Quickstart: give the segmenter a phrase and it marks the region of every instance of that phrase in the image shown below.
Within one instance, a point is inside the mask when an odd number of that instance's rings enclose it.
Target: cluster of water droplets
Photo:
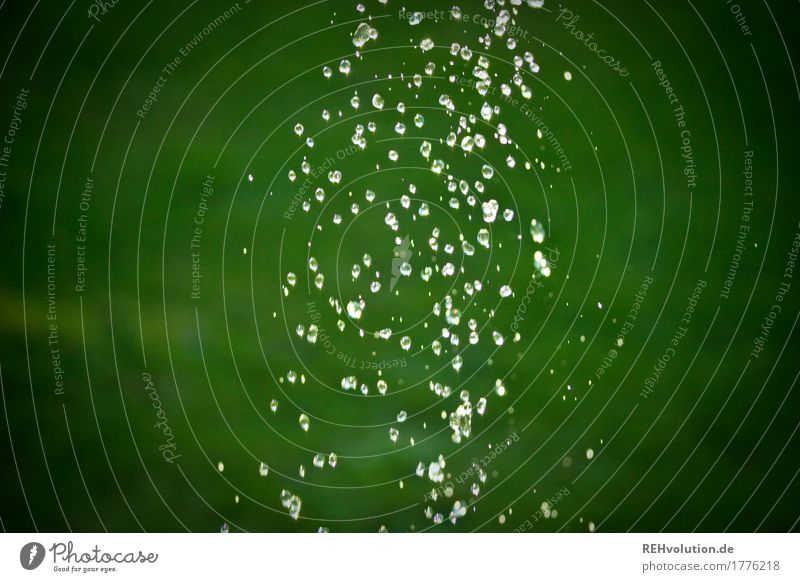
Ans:
[[[338,333],[336,344],[369,351],[395,347],[429,371],[429,397],[446,405],[441,418],[455,446],[474,435],[474,423],[492,410],[492,403],[509,393],[503,379],[467,390],[455,387],[472,350],[485,345],[482,358],[521,340],[520,332],[511,333],[508,320],[495,318],[503,303],[517,297],[511,280],[506,280],[499,266],[492,273],[490,257],[506,251],[498,240],[518,240],[524,260],[543,277],[551,276],[551,266],[540,249],[547,233],[539,218],[517,216],[516,202],[500,178],[503,172],[545,170],[545,162],[531,162],[517,143],[536,135],[529,125],[516,136],[504,122],[510,96],[527,102],[535,96],[525,76],[538,73],[539,65],[530,51],[517,49],[518,41],[507,33],[520,9],[541,7],[539,0],[485,0],[483,8],[494,25],[458,43],[426,36],[413,40],[413,49],[431,59],[418,70],[385,77],[387,82],[399,82],[416,93],[412,116],[405,116],[410,107],[386,90],[372,90],[364,100],[357,90],[341,96],[338,110],[330,106],[318,112],[324,123],[353,116],[351,141],[340,145],[354,155],[381,149],[380,157],[388,167],[398,163],[427,168],[434,180],[419,186],[404,176],[402,190],[387,177],[378,183],[345,192],[340,188],[358,177],[332,166],[302,201],[301,210],[313,218],[318,209],[316,232],[334,232],[335,236],[371,211],[382,218],[369,247],[343,257],[349,277],[346,296],[340,295],[336,261],[322,261],[310,241],[306,264],[290,265],[282,274],[281,291],[286,301],[319,300],[319,314],[290,322],[294,340],[322,351],[321,336]],[[446,507],[425,507],[424,516],[434,524],[464,518],[488,477],[482,467],[474,466],[475,481],[464,485],[464,491],[441,493],[439,485],[447,479],[446,448],[433,460],[420,462],[410,472],[433,483],[432,502],[448,499]],[[402,383],[403,372],[379,369],[343,374],[335,388],[353,396],[384,397]],[[355,55],[321,67],[321,78],[329,79],[338,74],[349,80],[381,36],[370,19],[359,23],[352,35]],[[306,128],[319,126],[312,118],[290,120],[290,131],[306,145],[301,162],[288,171],[288,192],[296,192],[297,184],[325,159],[325,152],[313,156],[316,141]],[[403,314],[386,315],[393,297],[414,293],[415,303],[427,304],[420,325],[406,326]],[[401,429],[414,414],[398,409],[383,437],[389,449],[406,440],[413,447],[418,428]],[[294,520],[300,516],[302,500],[284,488],[279,499]],[[294,369],[279,379],[296,388],[320,390]],[[310,461],[315,469],[336,468],[337,454],[316,452]],[[374,248],[391,247],[391,264],[374,264]],[[409,139],[417,141],[411,161],[392,143]],[[299,411],[298,431],[309,432],[312,421],[307,411]],[[470,167],[458,176],[448,160],[470,161]],[[429,121],[446,119],[448,128],[438,136]],[[496,44],[505,52],[497,63],[488,51]],[[416,28],[425,16],[414,12],[406,24]],[[462,10],[454,5],[449,17],[460,20]],[[261,462],[258,475],[266,478],[270,469]],[[278,400],[271,399],[269,410],[278,414]],[[491,156],[506,167],[499,169],[486,160]],[[448,220],[455,220],[458,230],[443,227]],[[297,472],[302,479],[307,475],[302,463]],[[377,399],[374,405],[385,408],[387,400]],[[414,235],[422,224],[427,236]],[[336,323],[321,327],[320,318]],[[368,9],[361,4],[356,8],[361,15]],[[448,498],[459,497],[451,506]]]

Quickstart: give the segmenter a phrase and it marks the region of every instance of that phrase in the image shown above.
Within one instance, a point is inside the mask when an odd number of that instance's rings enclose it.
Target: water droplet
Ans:
[[[299,420],[300,427],[305,431],[307,432],[309,429],[310,424],[310,420],[308,416],[304,413],[300,415]]]
[[[532,219],[530,229],[531,234],[533,241],[539,244],[543,243],[545,236],[545,230],[543,224],[535,219]]]
[[[549,277],[551,273],[551,269],[547,260],[539,250],[534,253],[534,266],[540,274],[545,277]],[[597,307],[602,307],[599,303]]]
[[[420,147],[420,151],[421,155],[427,159],[430,156],[432,147],[430,142],[426,141],[423,141]]]
[[[507,392],[506,388],[503,383],[501,379],[497,379],[495,385],[495,391],[498,396],[505,396]]]
[[[284,489],[281,491],[280,498],[282,505],[289,510],[289,514],[293,519],[298,520],[302,505],[302,501],[299,497]]]
[[[381,395],[385,395],[388,389],[388,385],[386,381],[382,379],[379,379],[377,383],[378,390]]]
[[[354,31],[352,42],[358,48],[362,48],[368,41],[377,39],[378,35],[378,31],[365,22],[361,22],[358,26],[355,32]]]
[[[354,319],[359,319],[362,315],[363,311],[363,307],[361,303],[354,301],[350,301],[347,305],[347,312],[350,317]]]
[[[431,481],[436,482],[442,482],[444,479],[444,473],[442,470],[442,468],[438,462],[432,462],[428,468],[428,477]]]
[[[449,516],[451,523],[455,524],[459,518],[463,517],[466,513],[467,509],[465,504],[460,501],[456,501],[453,506],[453,508]]]
[[[499,205],[497,201],[493,199],[482,203],[483,217],[484,222],[491,223],[495,221],[499,207]]]

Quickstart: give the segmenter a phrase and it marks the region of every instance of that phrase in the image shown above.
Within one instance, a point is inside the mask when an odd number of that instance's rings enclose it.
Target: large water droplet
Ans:
[[[361,48],[370,40],[375,40],[378,36],[378,31],[367,23],[363,22],[358,25],[358,26],[355,32],[354,31],[352,42],[357,48]]]
[[[347,305],[347,312],[349,316],[354,319],[360,319],[363,312],[363,308],[361,303],[356,301],[350,301]]]

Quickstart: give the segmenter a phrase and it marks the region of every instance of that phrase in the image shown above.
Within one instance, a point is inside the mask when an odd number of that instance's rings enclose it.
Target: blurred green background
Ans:
[[[428,19],[411,28],[398,11],[449,9],[450,3],[366,2],[363,14],[355,2],[277,3],[225,2],[88,4],[4,2],[0,7],[4,63],[0,77],[0,132],[6,133],[19,111],[0,207],[0,363],[2,374],[2,527],[9,531],[219,531],[225,523],[231,531],[379,531],[514,531],[786,531],[798,528],[798,283],[785,275],[798,224],[796,43],[786,26],[798,16],[796,3],[740,2],[740,21],[726,2],[581,2],[517,8],[518,47],[510,52],[498,38],[488,50],[480,45],[481,23]],[[449,194],[418,153],[421,138],[433,138],[453,174],[478,179],[481,162],[438,143],[459,121],[438,106],[438,95],[449,92],[460,111],[478,114],[483,98],[448,81],[448,75],[469,76],[479,54],[490,55],[496,85],[513,75],[513,55],[532,51],[542,70],[524,76],[534,95],[527,105],[552,129],[571,165],[557,170],[560,158],[524,111],[491,95],[521,153],[512,171],[494,137],[481,155],[498,170],[490,194],[515,211],[515,221],[497,228],[491,257],[478,252],[469,273],[494,285],[508,276],[516,295],[499,305],[496,293],[479,296],[464,316],[490,320],[509,337],[497,354],[487,335],[468,353],[458,375],[428,352],[411,358],[397,343],[360,339],[353,325],[339,333],[327,297],[349,298],[366,287],[348,273],[367,251],[384,277],[390,270],[394,243],[379,202],[400,197],[413,182],[421,199],[446,206]],[[445,283],[422,286],[416,272],[397,291],[370,296],[361,324],[367,331],[431,321],[416,337],[428,345],[439,325],[429,314]],[[323,175],[331,206],[286,216],[300,183],[303,156],[315,167],[349,145],[354,126],[371,120],[380,128],[364,151],[335,160],[344,177],[339,197]],[[510,436],[512,443],[485,466],[488,477],[477,497],[459,482],[452,497],[425,500],[434,484],[413,472],[444,454],[451,482]],[[473,418],[473,436],[455,445],[441,413],[454,411],[461,388],[489,399],[486,416]],[[533,295],[515,344],[509,326],[533,271],[532,252],[545,246],[558,251],[554,272]],[[374,387],[377,375],[344,364],[405,359],[406,366],[387,370],[388,395],[365,398],[341,390],[341,378],[351,372]],[[452,219],[416,221],[409,230],[421,251],[436,224],[445,240],[480,227],[480,212],[463,206]],[[659,61],[686,115],[698,185],[687,189],[681,130],[652,62]],[[641,392],[677,330],[698,280],[707,282],[686,332],[650,394]],[[296,324],[310,325],[306,298],[315,298],[339,358],[296,337]],[[201,296],[192,299],[192,239],[204,181],[214,176],[200,241]],[[146,377],[153,382],[179,458],[167,463]],[[48,245],[54,243],[57,343],[48,343]],[[736,248],[745,200],[754,202],[729,298],[721,296]],[[380,34],[357,59],[350,35],[367,15]],[[654,280],[622,347],[615,342],[646,276]],[[790,283],[759,357],[750,356],[782,283]],[[624,78],[599,59],[574,33],[581,30],[630,71]],[[471,503],[464,519],[432,528],[424,507],[447,516],[456,500]],[[308,252],[318,259],[327,278],[322,292],[309,285]],[[283,488],[302,498],[300,520],[292,520],[279,501]],[[443,402],[427,388],[431,377],[453,385],[455,393]],[[544,222],[548,235],[540,248],[527,233],[531,217]],[[313,467],[313,454],[333,452],[340,458],[335,469]],[[449,55],[451,41],[476,52],[469,64]],[[752,151],[752,198],[744,197],[746,151]],[[460,2],[462,12],[492,17],[482,2]],[[161,75],[162,85],[149,112],[137,115]],[[85,251],[85,289],[76,292],[80,251]],[[54,348],[63,370],[63,392],[54,384]],[[367,103],[376,90],[388,101],[379,113]],[[281,290],[289,270],[299,275],[288,297]],[[306,375],[305,384],[281,381],[290,369]],[[398,137],[391,129],[401,116],[408,127],[403,140]],[[88,176],[93,182],[89,207],[80,208]],[[505,378],[506,397],[491,394],[496,378]],[[425,54],[415,47],[427,36],[438,46]],[[87,215],[85,244],[77,240],[81,214]],[[349,76],[337,73],[343,57],[354,63]],[[312,417],[307,433],[297,425],[301,411]],[[363,103],[357,112],[348,103],[356,89]],[[411,122],[418,110],[427,118],[423,129]],[[373,207],[363,197],[368,188],[379,194]],[[425,76],[421,89],[409,83],[415,72]],[[396,444],[387,438],[390,425],[401,430]],[[400,154],[396,165],[385,158],[390,146]],[[438,64],[431,78],[422,71],[429,60]],[[354,201],[362,207],[355,224],[349,209]],[[298,121],[306,127],[302,139],[291,130]],[[406,423],[394,422],[399,410],[409,411]],[[610,350],[614,363],[597,375]],[[28,89],[23,111],[17,96]],[[405,115],[391,109],[404,100]]]

